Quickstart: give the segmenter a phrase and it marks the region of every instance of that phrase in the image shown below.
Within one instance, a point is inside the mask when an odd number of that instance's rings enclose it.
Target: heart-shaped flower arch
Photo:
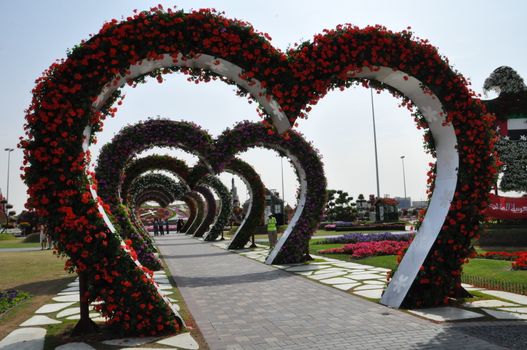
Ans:
[[[203,196],[206,204],[202,221],[196,220],[192,225],[186,233],[195,237],[203,237],[205,233],[209,231],[210,227],[213,223],[215,218],[216,210],[216,202],[214,197],[209,187],[202,185],[198,185],[193,188],[196,192]]]
[[[326,181],[322,163],[316,149],[297,132],[291,131],[287,139],[268,132],[262,124],[244,121],[225,131],[216,139],[210,162],[215,171],[222,171],[226,165],[239,153],[243,152],[252,147],[260,147],[275,150],[287,156],[295,169],[299,183],[299,197],[296,210],[287,228],[265,262],[271,264],[298,263],[306,260],[309,240],[319,224],[326,200]]]
[[[240,177],[247,187],[249,194],[247,211],[242,221],[234,235],[228,249],[241,249],[246,245],[257,226],[263,224],[263,217],[265,206],[265,188],[259,176],[249,164],[239,159],[234,159],[225,166],[224,171],[232,173]],[[189,182],[190,178],[190,171],[185,162],[167,155],[152,155],[136,159],[127,164],[125,169],[121,187],[121,194],[127,193],[131,182],[136,178],[145,172],[152,170],[165,170],[175,175],[183,182]],[[190,211],[189,221],[193,222],[196,212],[195,203],[192,201],[187,201]],[[196,176],[194,170],[192,176]]]
[[[145,189],[144,191],[140,192],[136,198],[134,203],[132,204],[133,208],[138,208],[145,203],[149,201],[153,201],[159,204],[160,207],[165,208],[172,202],[172,197],[168,191],[161,191],[157,189]]]
[[[333,87],[343,88],[366,79],[403,97],[406,105],[421,95],[415,103],[424,117],[423,126],[436,120],[431,134],[426,134],[433,150],[444,142],[442,134],[455,140],[450,142],[457,152],[437,152],[437,187],[444,187],[444,193],[434,194],[420,233],[432,242],[421,245],[422,257],[401,265],[411,266],[411,273],[397,276],[385,296],[397,296],[392,300],[382,299],[388,305],[399,306],[404,298],[407,305],[436,305],[456,290],[462,265],[470,253],[470,242],[478,233],[490,186],[496,173],[493,149],[492,117],[486,116],[482,105],[468,88],[465,79],[450,68],[447,61],[426,41],[413,38],[411,32],[394,33],[383,27],[367,27],[339,26],[315,37],[314,41],[290,50],[287,55],[275,50],[266,38],[246,23],[229,19],[208,10],[199,10],[188,14],[158,9],[142,12],[121,22],[114,20],[105,24],[99,33],[72,50],[67,59],[53,64],[37,82],[26,118],[27,139],[20,142],[25,152],[24,178],[29,188],[28,206],[36,209],[39,215],[47,220],[60,251],[71,256],[71,265],[94,276],[122,267],[99,262],[100,254],[84,257],[80,253],[86,247],[84,237],[90,237],[89,248],[121,245],[108,239],[106,233],[111,223],[102,218],[98,201],[88,198],[91,186],[86,177],[86,171],[89,142],[100,129],[105,115],[116,114],[112,104],[119,96],[118,89],[126,83],[133,84],[149,74],[161,80],[163,72],[182,71],[198,82],[218,78],[236,84],[260,104],[279,132],[283,132]],[[138,330],[151,334],[167,329],[164,321],[149,323],[114,317],[108,309],[106,313],[123,331]],[[120,310],[129,317],[146,313],[131,306]],[[458,173],[441,169],[452,170],[458,158]],[[127,274],[123,281],[136,280]],[[125,288],[113,287],[126,295]],[[123,250],[113,253],[124,257]],[[92,297],[104,295],[93,291]],[[141,293],[138,298],[149,296]]]
[[[193,207],[191,203],[190,209],[190,214],[188,219],[184,226],[182,227],[181,232],[187,234],[192,234],[191,229],[196,222],[198,226],[203,220],[205,213],[205,203],[202,196],[201,196],[195,191],[187,193],[186,197],[194,204]],[[182,199],[186,199],[185,197]],[[196,209],[193,211],[192,209]]]

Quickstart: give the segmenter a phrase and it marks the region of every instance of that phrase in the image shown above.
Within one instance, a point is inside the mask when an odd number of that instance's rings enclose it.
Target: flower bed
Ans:
[[[0,291],[0,314],[5,312],[14,306],[31,297],[28,293],[13,289],[4,291]]]
[[[411,233],[393,234],[389,232],[383,233],[373,233],[369,234],[357,233],[352,233],[346,234],[342,236],[329,238],[317,241],[315,244],[334,244],[341,243],[339,244],[354,243],[362,242],[383,241],[408,241],[412,239],[415,235]]]
[[[527,253],[523,254],[521,254],[512,264],[512,269],[515,270],[527,270]]]
[[[363,242],[348,244],[338,248],[333,248],[319,251],[320,254],[348,254],[357,259],[373,256],[388,255],[393,255],[397,254],[408,247],[410,243],[407,241],[375,241],[371,242]]]

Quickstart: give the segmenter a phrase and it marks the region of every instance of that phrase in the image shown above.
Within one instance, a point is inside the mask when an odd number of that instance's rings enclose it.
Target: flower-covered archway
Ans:
[[[204,217],[205,208],[205,204],[202,197],[195,191],[188,192],[183,198],[184,201],[188,201],[187,204],[189,205],[190,213],[189,217],[187,221],[183,227],[182,226],[181,232],[187,234],[191,234],[190,230],[193,224],[198,221],[200,224]]]
[[[202,237],[210,228],[214,221],[216,214],[216,202],[214,197],[209,187],[202,185],[197,185],[194,189],[196,192],[203,196],[206,206],[205,206],[202,220],[200,221],[198,216],[186,233],[195,237]]]
[[[203,239],[206,241],[213,241],[217,239],[222,233],[225,226],[228,222],[229,217],[231,216],[232,210],[232,200],[230,192],[216,176],[208,175],[199,181],[198,185],[203,185],[208,187],[212,189],[218,196],[220,200],[219,201],[220,206],[218,215],[215,218],[213,226],[204,234]]]
[[[231,129],[226,129],[216,140],[210,161],[215,171],[222,171],[237,154],[243,152],[252,147],[261,147],[277,151],[289,158],[296,172],[300,186],[297,208],[287,228],[267,258],[265,263],[272,264],[297,263],[305,260],[308,252],[308,243],[320,220],[326,200],[326,179],[324,174],[323,165],[316,149],[298,133],[294,131],[290,131],[287,138],[271,133],[261,124],[244,121],[236,125]]]
[[[161,191],[158,189],[146,189],[138,194],[133,205],[134,209],[139,207],[145,203],[149,201],[153,201],[159,204],[160,207],[165,208],[172,202],[171,194],[166,191]]]
[[[166,193],[170,194],[171,202],[181,198],[188,191],[187,186],[174,180],[166,175],[159,173],[148,173],[140,176],[134,179],[130,185],[127,192],[123,192],[122,194],[126,199],[125,204],[130,207],[134,207],[137,203],[137,197],[142,194],[143,191],[148,190],[166,190]]]
[[[230,249],[242,249],[249,241],[257,226],[263,224],[263,219],[265,208],[265,187],[259,176],[251,165],[237,158],[235,158],[224,166],[224,171],[232,173],[240,177],[247,187],[249,194],[248,198],[249,204],[247,207],[247,212],[237,230],[233,235],[228,247]]]
[[[186,163],[179,159],[166,155],[159,155],[155,154],[144,157],[135,159],[127,163],[123,173],[124,179],[122,179],[120,183],[121,193],[121,198],[125,197],[122,194],[127,192],[131,183],[139,176],[146,172],[154,170],[165,170],[178,177],[183,184],[187,185],[189,173],[189,169]]]
[[[109,21],[96,35],[76,46],[65,60],[54,63],[37,82],[26,118],[26,139],[20,141],[25,153],[24,178],[29,188],[28,206],[36,209],[39,215],[47,220],[59,250],[71,257],[70,265],[97,282],[92,284],[89,299],[108,298],[108,292],[137,300],[151,298],[149,282],[138,282],[145,273],[133,261],[117,236],[113,235],[112,223],[106,216],[86,175],[90,143],[101,128],[104,117],[117,112],[113,104],[119,97],[119,88],[127,83],[135,85],[149,75],[163,81],[162,74],[179,71],[189,75],[191,80],[206,81],[219,78],[240,87],[240,93],[256,100],[281,134],[332,88],[344,88],[356,82],[386,88],[402,98],[407,106],[417,106],[419,126],[431,128],[426,137],[437,157],[434,186],[430,206],[416,239],[401,264],[383,299],[384,303],[397,307],[404,301],[406,305],[434,305],[440,303],[458,287],[452,276],[459,276],[462,264],[470,254],[472,238],[477,236],[488,194],[494,175],[492,120],[470,90],[467,83],[427,41],[415,38],[409,31],[397,33],[380,26],[361,28],[345,25],[316,36],[313,43],[304,43],[284,53],[274,49],[264,34],[257,33],[248,23],[229,19],[210,10],[198,10],[187,14],[180,11],[164,11],[161,7],[139,13],[122,21]],[[102,307],[104,314],[124,332],[135,331],[150,334],[175,328],[174,319],[163,303],[154,302],[155,306],[147,311],[139,309],[137,301],[119,306],[117,311]],[[115,271],[120,276],[119,281],[99,279]],[[87,249],[93,254],[81,254]]]

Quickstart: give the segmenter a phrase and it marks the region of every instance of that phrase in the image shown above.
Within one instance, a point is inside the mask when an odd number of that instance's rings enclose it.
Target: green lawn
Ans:
[[[23,248],[36,247],[40,247],[40,243],[25,243],[23,242],[24,238],[14,238],[16,239],[4,240],[0,240],[0,249],[3,248]]]
[[[469,263],[463,266],[463,273],[468,276],[480,278],[493,283],[518,284],[527,286],[527,270],[515,271],[511,270],[511,261],[484,259],[471,259]],[[321,255],[332,258],[385,268],[395,269],[397,265],[395,255],[383,256],[377,256],[360,259],[350,259],[350,256],[346,254],[318,254],[320,250],[342,246],[339,244],[332,244],[322,245],[310,244],[310,252],[314,254]]]
[[[75,278],[75,275],[69,274],[64,271],[64,260],[58,258],[49,251],[39,251],[13,252],[0,252],[0,290],[13,289],[18,289],[29,293],[32,297],[28,300],[10,310],[5,313],[0,315],[0,340],[21,323],[30,317],[36,309],[46,303],[70,282]]]

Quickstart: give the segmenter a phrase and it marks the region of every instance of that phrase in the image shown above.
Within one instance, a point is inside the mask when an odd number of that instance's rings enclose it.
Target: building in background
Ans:
[[[398,203],[397,208],[400,210],[408,209],[412,207],[412,204],[411,197],[405,197],[407,198],[401,197],[395,197],[394,199],[399,202]]]
[[[265,217],[267,221],[268,215],[273,214],[277,220],[278,225],[285,225],[284,216],[284,201],[280,197],[278,191],[271,189],[266,189],[266,194],[265,199],[266,203],[265,212]]]

